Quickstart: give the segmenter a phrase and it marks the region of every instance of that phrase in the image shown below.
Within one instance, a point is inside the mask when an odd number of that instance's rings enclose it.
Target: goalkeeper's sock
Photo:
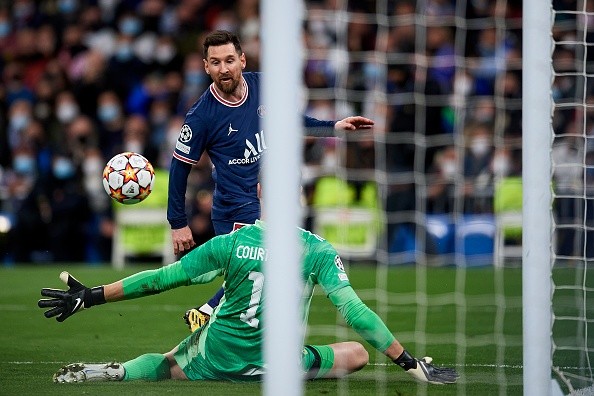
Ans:
[[[157,381],[170,378],[170,369],[168,360],[164,355],[156,353],[148,353],[140,356],[123,364],[125,371],[124,381],[138,380]]]
[[[411,369],[415,369],[417,366],[417,360],[412,356],[405,350],[404,350],[401,355],[397,358],[392,361],[401,367],[406,371],[410,370]]]

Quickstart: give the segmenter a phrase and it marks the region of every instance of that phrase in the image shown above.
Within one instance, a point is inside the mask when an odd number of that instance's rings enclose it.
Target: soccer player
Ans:
[[[169,379],[248,381],[260,380],[265,370],[262,353],[263,337],[263,310],[266,304],[266,295],[262,292],[266,282],[263,267],[268,254],[264,244],[265,222],[257,221],[228,234],[217,236],[182,257],[179,261],[158,269],[140,272],[108,285],[88,288],[66,272],[60,273],[60,279],[68,285],[69,290],[42,289],[41,294],[50,299],[40,299],[38,305],[42,308],[51,308],[44,313],[47,318],[55,317],[60,323],[80,310],[96,305],[147,296],[181,286],[210,282],[218,276],[223,276],[227,287],[225,297],[216,308],[208,322],[166,354],[148,353],[124,363],[91,364],[77,363],[66,365],[54,375],[54,382],[72,382],[106,380],[158,380]],[[320,286],[351,327],[373,346],[419,381],[438,384],[455,383],[459,376],[454,369],[433,366],[430,358],[417,359],[404,349],[377,315],[363,303],[352,288],[339,256],[333,247],[321,237],[297,228],[303,245],[304,319],[316,284]],[[361,343],[352,341],[323,345],[304,345],[302,363],[305,378],[337,378],[361,369],[368,363],[369,355]]]
[[[185,198],[188,176],[192,166],[197,163],[203,153],[207,152],[214,166],[213,173],[215,184],[211,217],[216,235],[229,233],[237,225],[254,223],[261,215],[256,189],[261,157],[267,148],[265,137],[266,133],[286,133],[282,131],[263,131],[259,122],[265,115],[265,108],[260,99],[260,73],[242,72],[246,65],[246,59],[237,36],[230,32],[218,30],[206,35],[203,45],[204,69],[214,81],[188,112],[176,143],[171,164],[169,178],[167,218],[172,229],[172,241],[175,254],[183,253],[195,246],[185,210]],[[337,121],[323,121],[303,116],[307,136],[333,136],[335,130],[347,131],[372,128],[374,121],[358,115]],[[205,320],[219,301],[223,294],[222,287],[209,302],[200,307],[201,319]]]

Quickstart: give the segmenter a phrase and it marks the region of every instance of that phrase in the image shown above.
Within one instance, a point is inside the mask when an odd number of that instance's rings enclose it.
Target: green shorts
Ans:
[[[262,380],[263,370],[259,367],[247,367],[242,373],[225,371],[212,364],[212,359],[205,358],[204,349],[204,340],[207,334],[201,334],[207,332],[208,326],[205,326],[190,335],[179,344],[177,350],[174,354],[174,358],[189,380],[217,380],[237,382],[245,382],[258,381]]]
[[[302,366],[308,379],[313,379],[322,378],[330,371],[334,364],[334,351],[329,345],[305,345],[302,354]]]

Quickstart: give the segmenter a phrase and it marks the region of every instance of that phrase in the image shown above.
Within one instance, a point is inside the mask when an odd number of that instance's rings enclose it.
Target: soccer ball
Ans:
[[[140,154],[132,152],[125,152],[116,155],[109,160],[103,171],[103,185],[105,190],[109,196],[118,202],[124,204],[135,204],[140,202],[147,198],[151,192],[154,184],[155,178],[154,170],[150,162]]]

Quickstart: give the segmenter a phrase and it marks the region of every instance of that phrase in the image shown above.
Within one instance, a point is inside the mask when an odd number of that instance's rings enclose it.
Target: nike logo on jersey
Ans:
[[[233,129],[231,124],[229,124],[228,131],[228,137],[232,132],[236,132],[239,130],[237,129]]]
[[[75,300],[75,304],[74,308],[73,308],[71,313],[75,313],[79,308],[81,304],[81,298],[76,298]]]

